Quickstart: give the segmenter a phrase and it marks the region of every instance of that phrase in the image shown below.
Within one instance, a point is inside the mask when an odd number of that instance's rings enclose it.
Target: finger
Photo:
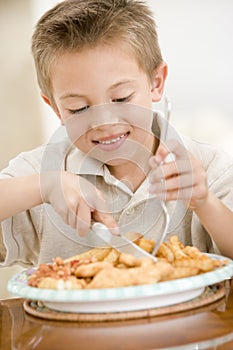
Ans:
[[[80,177],[78,179],[79,184],[80,194],[81,197],[88,207],[92,209],[96,209],[100,211],[107,212],[108,210],[107,205],[102,193],[95,187],[85,179]]]
[[[163,201],[168,201],[181,200],[190,202],[191,199],[193,195],[193,187],[186,187],[188,188],[177,189],[179,190],[174,190],[163,192],[157,194],[157,197]]]
[[[164,163],[157,167],[157,169],[153,170],[150,174],[149,178],[149,182],[152,184],[163,182],[166,179],[170,177],[175,176],[179,174],[179,170],[177,166],[177,162],[173,162],[171,163]]]
[[[150,193],[160,193],[168,191],[173,191],[177,190],[184,188],[193,187],[195,183],[194,182],[194,178],[189,174],[184,174],[181,176],[174,176],[169,178],[165,180],[163,178],[157,183],[150,185],[149,189]]]
[[[154,157],[152,157],[157,164],[159,164],[164,161],[167,156],[170,152],[169,148],[164,143],[160,142],[159,146]]]
[[[109,229],[111,233],[115,235],[119,235],[119,228],[108,207],[108,205],[104,198],[102,193],[101,192],[97,190],[97,197],[96,195],[94,206],[95,208],[92,214],[93,219],[98,222],[100,222],[106,225]]]
[[[154,157],[155,158],[155,162],[160,163],[166,162],[170,162],[170,156],[181,159],[189,159],[191,155],[189,151],[179,142],[176,140],[169,140],[165,143],[167,144],[160,143],[159,147],[158,148]]]
[[[72,196],[66,196],[64,204],[63,204],[66,209],[66,223],[72,227],[72,228],[76,228],[77,222],[77,214],[79,199],[78,195],[73,195],[72,193]],[[65,194],[64,195],[65,197]]]
[[[76,211],[75,211],[70,208],[67,213],[67,222],[72,228],[76,229],[77,223],[77,216]]]
[[[77,231],[80,236],[84,236],[89,232],[91,224],[91,211],[90,207],[86,204],[84,200],[80,200],[77,212],[76,227]]]
[[[157,161],[155,156],[152,156],[149,160],[149,165],[152,169],[156,169],[160,164],[161,163]]]
[[[193,170],[190,162],[186,160],[178,160],[167,163],[163,163],[156,169],[151,172],[149,179],[150,183],[157,183],[161,182],[162,177],[164,180],[172,177],[185,174],[189,174],[190,177],[193,177],[193,173],[192,175]]]
[[[113,235],[118,235],[120,234],[118,225],[117,224],[115,220],[112,215],[104,213],[102,213],[96,210],[94,210],[92,214],[92,216],[95,221],[100,222],[106,225],[110,231]]]
[[[171,153],[175,155],[177,157],[175,158],[184,159],[189,159],[191,155],[191,153],[187,150],[185,146],[176,140],[168,140],[166,143],[166,148],[168,153]]]

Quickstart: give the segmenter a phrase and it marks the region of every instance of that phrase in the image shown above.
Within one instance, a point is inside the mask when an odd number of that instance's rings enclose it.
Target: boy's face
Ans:
[[[150,110],[152,107],[152,101],[159,101],[163,91],[164,83],[166,76],[166,64],[160,66],[154,73],[154,77],[150,80],[148,76],[139,66],[135,58],[122,50],[121,45],[107,46],[102,45],[75,53],[66,53],[59,58],[51,73],[51,78],[53,86],[53,95],[56,106],[55,111],[64,124],[72,117],[77,119],[77,124],[80,119],[80,126],[82,129],[81,122],[88,113],[88,108],[94,106],[112,103],[121,105],[126,103],[140,106]],[[84,153],[89,154],[94,148],[109,153],[118,149],[127,140],[140,144],[151,151],[153,147],[153,137],[151,133],[138,127],[131,122],[125,122],[123,123],[119,120],[111,124],[110,122],[97,127],[92,127],[84,131],[75,141],[75,145]],[[49,103],[46,97],[43,98]]]

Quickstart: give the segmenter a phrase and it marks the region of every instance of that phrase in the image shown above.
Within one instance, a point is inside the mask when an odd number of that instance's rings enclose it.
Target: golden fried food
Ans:
[[[100,261],[91,263],[87,264],[84,264],[77,266],[74,273],[76,277],[80,278],[81,277],[91,277],[95,276],[98,272],[104,269],[106,269],[105,270],[113,267],[113,265],[109,262],[104,261],[100,262],[98,262]]]
[[[184,278],[196,275],[199,273],[199,268],[190,266],[188,267],[174,267],[170,273],[166,276],[165,280],[172,280],[182,278]]]
[[[168,245],[174,256],[174,260],[177,260],[182,259],[186,257],[186,255],[183,251],[183,245],[179,244],[180,242],[178,240],[177,236],[172,236],[170,239],[169,244]]]
[[[186,246],[185,248],[184,246],[183,252],[191,258],[196,259],[200,257],[200,251],[198,250],[199,249],[193,246]]]
[[[164,262],[159,262],[151,265],[149,269],[146,266],[136,267],[128,269],[121,269],[115,268],[109,269],[104,269],[95,276],[92,281],[88,284],[87,288],[113,288],[125,286],[130,286],[144,284],[149,284],[156,283],[170,274],[172,270],[172,266],[167,262],[163,261]]]
[[[172,251],[169,246],[168,246],[166,242],[163,242],[160,246],[157,252],[157,257],[162,258],[164,258],[171,263],[174,261],[174,255]]]
[[[103,261],[105,257],[107,257],[110,252],[111,252],[112,248],[110,247],[101,247],[97,248],[94,248],[90,250],[85,252],[78,255],[73,256],[69,258],[65,259],[65,263],[68,263],[74,260],[84,260],[90,258],[95,258],[95,261]]]
[[[139,239],[136,243],[137,244],[144,250],[148,252],[148,253],[152,253],[153,249],[155,245],[155,241],[152,239],[147,239],[143,237]]]
[[[159,248],[157,256],[161,258],[161,257],[167,260],[172,264],[174,268],[181,268],[190,269],[190,276],[193,275],[194,267],[197,271],[196,274],[205,272],[210,271],[225,264],[225,260],[219,260],[211,258],[205,254],[200,252],[198,248],[191,246],[185,246],[179,241],[177,236],[176,235],[169,237],[169,242],[163,242]]]
[[[210,258],[208,255],[202,253],[195,247],[185,246],[179,241],[177,236],[175,235],[169,238],[168,242],[163,242],[160,246],[157,253],[158,262],[148,258],[137,258],[129,254],[121,253],[113,248],[94,248],[89,251],[64,260],[59,257],[55,258],[51,264],[41,264],[35,272],[30,277],[28,282],[30,286],[49,289],[79,289],[102,288],[115,288],[120,287],[154,283],[188,277],[204,273],[223,266],[226,262],[224,259],[220,260]],[[151,252],[156,243],[152,240],[146,240],[143,236],[135,241],[140,247],[145,249],[147,252]]]
[[[205,272],[213,270],[216,266],[217,268],[217,261],[212,261],[214,260],[206,256],[201,256],[200,258],[196,259],[188,259],[190,258],[179,259],[175,261],[174,260],[173,266],[176,267],[195,267],[199,269],[201,273],[202,272]]]
[[[129,254],[123,253],[121,253],[119,257],[119,263],[125,265],[127,267],[132,267],[139,266],[140,264],[140,260],[134,256]]]
[[[114,249],[111,249],[111,250],[107,256],[105,257],[103,261],[104,261],[114,264],[112,265],[116,265],[118,263],[120,255],[120,252]]]
[[[38,288],[47,289],[53,289],[62,290],[66,289],[67,290],[78,289],[82,289],[86,287],[86,281],[83,279],[78,279],[74,276],[69,276],[66,280],[59,278],[61,279],[57,279],[50,277],[46,277],[40,280],[40,281],[38,284]]]

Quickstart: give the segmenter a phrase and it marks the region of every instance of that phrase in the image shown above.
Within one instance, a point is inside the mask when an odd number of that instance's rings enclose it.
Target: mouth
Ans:
[[[102,138],[98,140],[93,140],[93,143],[98,144],[104,145],[108,145],[117,143],[122,139],[128,136],[129,134],[129,132],[122,134],[118,136],[113,137],[109,136],[111,137]]]
[[[121,146],[124,142],[130,133],[131,132],[128,132],[124,133],[100,138],[97,140],[93,140],[92,142],[103,150],[108,151],[114,150]]]

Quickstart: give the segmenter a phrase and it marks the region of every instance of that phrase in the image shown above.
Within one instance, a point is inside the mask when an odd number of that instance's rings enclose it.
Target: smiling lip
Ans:
[[[97,145],[101,148],[99,149],[111,151],[109,150],[114,150],[121,146],[121,145],[129,135],[129,132],[121,134],[120,134],[108,136],[109,137],[103,137],[97,140],[92,141]]]

